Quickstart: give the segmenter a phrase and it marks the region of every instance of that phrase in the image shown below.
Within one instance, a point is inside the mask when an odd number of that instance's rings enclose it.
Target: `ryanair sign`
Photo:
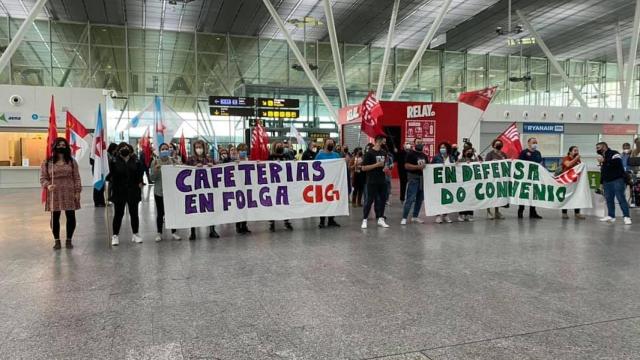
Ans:
[[[554,123],[523,123],[523,133],[530,133],[551,134],[560,134],[564,133],[564,124]]]

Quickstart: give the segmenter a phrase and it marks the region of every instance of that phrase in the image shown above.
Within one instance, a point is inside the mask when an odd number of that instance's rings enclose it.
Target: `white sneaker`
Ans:
[[[386,223],[384,218],[379,218],[377,222],[378,226],[385,228],[389,228],[389,225]]]
[[[181,239],[181,238],[177,233],[173,233],[172,236],[173,240],[178,241],[182,240]]]
[[[161,234],[157,234],[155,238],[155,241],[158,242],[162,241],[162,236]]]
[[[405,218],[402,219],[400,224],[402,225],[406,225],[407,223],[407,219],[403,219]]]
[[[118,235],[114,235],[112,236],[111,245],[114,246],[118,246],[119,244],[119,239]]]
[[[143,239],[137,234],[133,234],[132,239],[131,241],[135,243],[142,243],[143,241]]]
[[[473,216],[469,215],[466,216],[466,221],[473,222],[474,220]]]
[[[442,218],[443,217],[439,215],[437,216],[436,217],[435,222],[439,224],[441,224],[443,222]]]
[[[367,229],[367,219],[365,219],[362,221],[361,228],[362,229]]]
[[[613,218],[609,216],[606,216],[598,220],[601,222],[615,223],[613,222],[615,222],[615,218]]]
[[[424,221],[419,218],[415,217],[411,219],[413,220],[412,221],[413,223],[424,224]]]
[[[630,217],[625,217],[624,220],[624,224],[627,225],[632,225],[632,221]]]
[[[462,222],[466,221],[466,215],[459,215],[457,220],[459,221],[457,222]]]
[[[446,223],[451,223],[453,222],[448,215],[444,215],[443,218]]]

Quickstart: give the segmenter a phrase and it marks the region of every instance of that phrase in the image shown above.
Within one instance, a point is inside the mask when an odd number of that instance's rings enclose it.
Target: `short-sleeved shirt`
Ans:
[[[567,155],[562,160],[561,167],[562,165],[562,172],[564,172],[576,166],[582,162],[579,159],[573,166],[569,167],[566,167],[565,164],[566,162],[570,162],[574,159],[571,156]]]
[[[331,152],[322,151],[318,152],[315,158],[315,160],[325,160],[338,159],[342,158],[340,154],[336,152]]]
[[[384,162],[387,157],[387,153],[383,150],[376,150],[372,149],[364,155],[363,164],[361,165],[366,166],[373,165],[379,162]],[[385,174],[382,168],[376,168],[366,172],[367,176],[367,184],[385,184]]]
[[[407,152],[406,161],[407,164],[417,165],[415,166],[426,164],[428,163],[427,159],[424,152],[412,151]],[[423,170],[407,170],[407,175],[409,179],[415,178],[423,176]]]

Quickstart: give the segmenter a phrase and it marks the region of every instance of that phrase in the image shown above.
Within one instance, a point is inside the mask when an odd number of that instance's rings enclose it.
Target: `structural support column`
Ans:
[[[376,95],[376,99],[381,99],[384,90],[384,86],[386,79],[386,74],[389,61],[390,53],[394,37],[397,18],[398,12],[399,10],[400,0],[394,0],[394,3],[391,16],[387,39],[386,41],[384,55],[383,54],[382,66],[380,71],[379,78]]]
[[[528,20],[523,14],[520,10],[516,10],[517,15],[521,20],[527,29],[536,40],[541,49],[549,61],[562,77],[565,82],[573,93],[575,98],[579,101],[582,107],[588,107],[586,102],[575,85],[568,76],[565,71],[550,51],[539,34],[532,26]]]
[[[29,28],[33,25],[35,18],[39,15],[47,1],[48,0],[38,0],[38,1],[31,10],[26,18],[12,39],[4,52],[0,58],[0,73],[2,73],[17,49],[20,45]]]
[[[625,89],[624,70],[623,72],[624,66],[624,60],[622,44],[622,41],[619,24],[618,22],[616,25],[616,49],[618,70],[617,72],[618,78],[621,94],[621,99],[625,99],[625,95],[626,87]],[[624,103],[624,100],[621,101]]]
[[[306,60],[295,43],[289,31],[287,30],[283,21],[278,14],[276,10],[269,0],[263,0],[263,1],[272,18],[284,36],[291,50],[294,54],[296,58],[303,68],[305,73],[325,105],[327,109],[337,123],[338,118],[338,114],[337,112],[324,91],[321,85],[311,70]]]
[[[640,33],[640,0],[636,0],[635,14],[633,23],[631,45],[624,78],[624,90],[622,93],[622,105],[623,109],[627,109],[630,101],[632,90],[632,84],[634,83],[633,72],[635,67],[638,48],[638,44]]]
[[[415,55],[390,99],[393,101],[397,100],[404,90],[421,60],[427,48],[441,24],[445,15],[449,8],[452,0],[445,0],[438,15],[432,24],[425,38],[418,49]]]
[[[342,107],[348,106],[348,101],[342,63],[341,59],[333,14],[331,4],[331,0],[323,0],[324,9],[327,21],[327,26],[329,34],[333,58],[336,74],[341,103]],[[305,64],[306,62],[306,56],[305,58]]]

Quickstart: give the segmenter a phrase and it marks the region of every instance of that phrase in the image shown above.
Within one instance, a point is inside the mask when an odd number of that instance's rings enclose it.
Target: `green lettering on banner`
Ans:
[[[530,191],[531,183],[524,182],[521,186],[520,194],[519,198],[522,199],[528,199],[530,195]]]
[[[500,167],[499,163],[495,162],[494,162],[490,164],[492,172],[492,175],[494,179],[497,179],[501,177],[500,174],[499,169],[500,171]]]
[[[566,197],[567,188],[565,187],[561,187],[557,190],[556,195],[556,196],[559,202],[564,202]]]
[[[545,197],[546,191],[546,186],[535,183],[533,185],[533,200],[545,200],[546,196]]]
[[[511,174],[511,170],[512,162],[510,161],[504,161],[500,163],[500,166],[502,170],[502,175],[501,177],[509,176],[510,178]]]
[[[554,189],[553,185],[547,185],[547,187],[548,201],[553,202],[554,200]]]
[[[445,167],[445,181],[447,184],[450,183],[455,183],[457,182],[457,178],[456,167],[454,166],[448,166],[450,167]]]
[[[441,205],[448,205],[453,203],[454,197],[453,199],[453,195],[448,189],[444,189],[444,187],[441,191]]]
[[[463,182],[465,182],[470,181],[473,177],[473,172],[471,167],[467,165],[462,165]]]
[[[474,179],[477,180],[481,180],[482,178],[481,167],[479,164],[475,164],[473,165],[474,175]]]
[[[509,184],[509,197],[515,197],[519,187],[520,183],[521,182],[515,181],[510,181]]]
[[[465,188],[459,187],[456,193],[456,200],[460,203],[464,202],[464,201],[466,197],[466,191],[463,189]]]
[[[494,198],[495,194],[495,187],[494,183],[487,183],[486,186],[486,197],[489,198]]]
[[[491,165],[486,163],[483,163],[482,165],[483,177],[484,179],[488,179],[491,171]]]
[[[516,162],[515,165],[515,170],[513,176],[514,179],[519,180],[520,180],[524,179],[524,172],[525,164],[522,162]]]
[[[436,167],[433,169],[434,183],[435,184],[441,184],[443,180],[442,178],[443,168],[441,167]]]
[[[536,164],[529,164],[528,179],[528,180],[539,181],[540,177],[539,172],[539,166]]]
[[[484,196],[481,192],[481,190],[483,183],[477,183],[475,187],[475,195],[478,200],[484,200],[485,197]]]
[[[508,197],[509,184],[511,184],[511,182],[509,181],[500,181],[502,182],[497,182],[497,196],[500,198],[504,197]]]

